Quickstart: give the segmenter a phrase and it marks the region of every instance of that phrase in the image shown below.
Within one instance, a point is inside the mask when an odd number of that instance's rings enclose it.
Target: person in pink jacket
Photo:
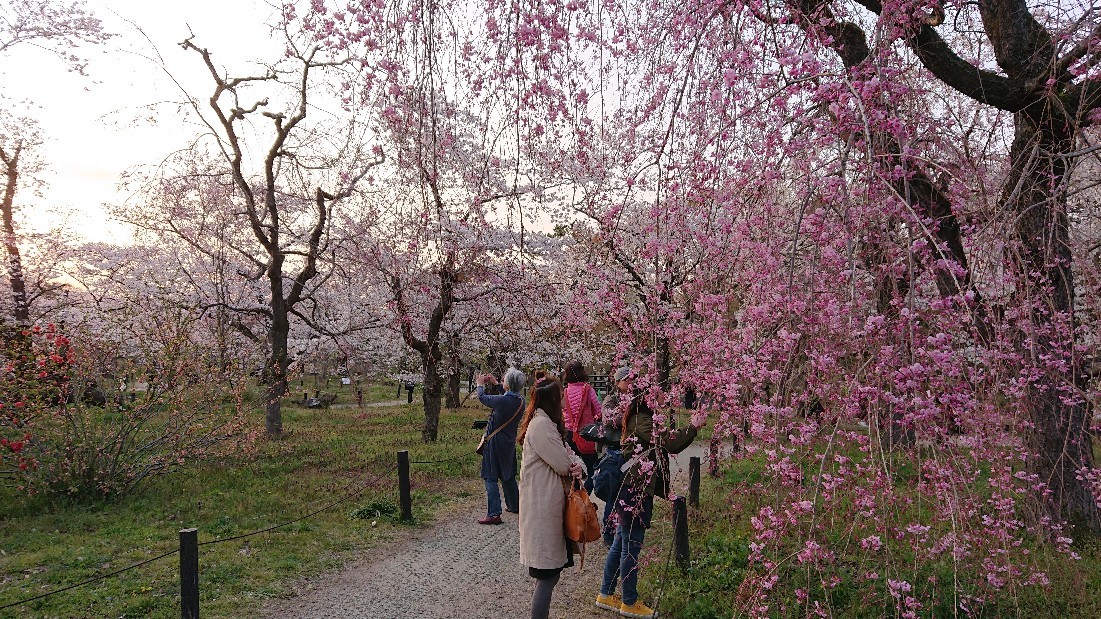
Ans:
[[[563,373],[563,381],[566,385],[563,400],[563,418],[567,433],[567,443],[586,465],[587,473],[591,475],[598,459],[596,444],[581,437],[579,431],[582,427],[601,419],[601,407],[599,399],[594,389],[588,381],[588,375],[581,361],[574,360],[567,364]]]

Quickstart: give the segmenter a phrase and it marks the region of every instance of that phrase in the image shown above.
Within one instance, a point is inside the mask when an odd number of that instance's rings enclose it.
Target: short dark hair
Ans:
[[[563,373],[563,382],[567,384],[588,382],[588,375],[582,363],[578,359],[568,363]]]

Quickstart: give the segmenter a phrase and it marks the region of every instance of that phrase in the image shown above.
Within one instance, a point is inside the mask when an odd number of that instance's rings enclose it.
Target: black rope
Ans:
[[[114,571],[96,576],[84,581],[58,589],[42,594],[0,606],[0,610],[6,609],[24,604],[44,598],[111,577],[178,553],[178,549],[176,549],[162,554]]]
[[[430,461],[410,461],[410,464],[425,464],[425,465],[445,463],[461,459],[466,458],[472,455],[476,455],[474,451],[469,453],[463,453],[453,457],[440,460]]]
[[[282,528],[309,518],[334,507],[346,501],[359,496],[372,487],[385,476],[396,470],[396,464],[390,469],[377,475],[361,487],[320,508],[288,521],[252,532],[228,537],[205,541],[198,544],[200,546],[223,543],[250,537]]]

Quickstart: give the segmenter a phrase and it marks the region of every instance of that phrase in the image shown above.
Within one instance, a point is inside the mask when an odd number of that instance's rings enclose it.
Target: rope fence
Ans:
[[[0,606],[0,610],[16,607],[110,578],[177,554],[181,556],[181,607],[183,619],[198,619],[198,547],[231,542],[278,530],[306,520],[360,496],[397,470],[398,474],[399,501],[402,521],[412,521],[410,464],[435,465],[467,458],[477,454],[470,452],[443,459],[410,461],[408,450],[397,451],[397,462],[380,473],[369,475],[345,486],[345,491],[336,499],[292,519],[251,532],[197,542],[197,529],[184,529],[180,531],[180,547],[113,571],[97,575],[83,581]],[[689,561],[686,497],[677,497],[674,508],[674,534],[669,556],[666,560],[665,574],[668,570],[670,559],[674,558],[683,568]],[[700,466],[699,458],[692,457],[690,469],[690,503],[698,507]],[[661,580],[664,589],[665,573]],[[377,461],[370,465],[382,464]]]
[[[195,529],[180,530],[180,547],[113,571],[102,573],[82,581],[0,606],[0,610],[21,606],[110,578],[174,555],[181,555],[181,606],[184,619],[198,616],[198,597],[197,548],[239,540],[278,530],[306,520],[340,505],[359,497],[369,490],[376,488],[380,481],[398,471],[399,493],[402,499],[402,521],[412,521],[409,464],[429,465],[440,464],[468,458],[473,452],[433,461],[409,461],[407,450],[397,452],[397,463],[391,465],[383,471],[345,485],[342,494],[336,499],[291,519],[260,529],[240,534],[198,542]],[[369,466],[377,466],[382,461],[374,461]],[[189,564],[194,564],[193,569],[189,569]]]

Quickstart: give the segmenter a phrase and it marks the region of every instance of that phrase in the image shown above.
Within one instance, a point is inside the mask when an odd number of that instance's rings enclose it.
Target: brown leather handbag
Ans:
[[[563,486],[565,494],[565,501],[563,519],[564,533],[566,538],[574,542],[579,547],[580,561],[579,571],[584,566],[585,544],[600,539],[602,535],[600,522],[595,504],[591,501],[588,494],[577,479],[568,480],[563,478]]]

